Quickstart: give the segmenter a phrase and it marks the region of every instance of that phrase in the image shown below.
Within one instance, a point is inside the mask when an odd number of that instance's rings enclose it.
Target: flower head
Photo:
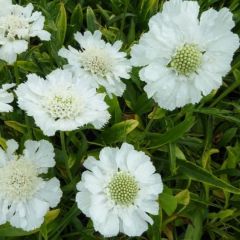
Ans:
[[[13,109],[13,107],[8,104],[11,103],[14,99],[13,93],[10,93],[6,90],[8,90],[15,86],[15,84],[4,84],[0,90],[0,112],[11,112]]]
[[[146,82],[145,90],[149,98],[153,97],[156,102],[163,108],[170,110],[183,106],[189,103],[196,103],[200,101],[202,97],[210,93],[212,90],[220,87],[222,83],[222,77],[226,75],[231,69],[231,61],[234,53],[239,46],[239,37],[230,31],[234,26],[232,15],[227,8],[222,8],[219,12],[212,9],[205,11],[198,19],[199,13],[199,5],[196,1],[170,0],[164,3],[162,12],[157,14],[150,19],[149,24],[149,31],[141,36],[139,43],[133,46],[131,52],[132,57],[131,61],[134,66],[139,66],[143,67],[140,71],[140,78]]]
[[[62,195],[59,182],[55,177],[49,180],[45,180],[39,175],[47,172],[49,167],[55,166],[53,146],[49,142],[44,140],[38,141],[31,141],[29,140],[25,142],[25,149],[23,154],[19,155],[15,153],[19,145],[13,140],[9,140],[7,143],[7,148],[5,152],[1,147],[0,150],[0,225],[9,222],[13,227],[21,228],[27,231],[30,231],[39,227],[43,223],[45,215],[49,209],[56,206],[59,202]]]
[[[27,50],[28,46],[28,41],[30,37],[38,36],[42,40],[50,40],[50,35],[47,31],[43,30],[44,22],[45,19],[41,12],[37,11],[33,12],[33,6],[31,3],[24,7],[17,5],[13,5],[10,1],[6,1],[6,9],[4,6],[4,11],[0,11],[0,59],[4,60],[10,64],[14,63],[17,59],[17,55]]]
[[[93,34],[88,31],[86,31],[83,35],[78,32],[75,35],[75,40],[79,43],[80,47],[79,51],[69,45],[68,49],[63,48],[59,51],[59,55],[67,59],[68,63],[65,67],[70,68],[82,76],[86,76],[92,86],[95,87],[103,86],[106,90],[109,95],[114,94],[117,96],[121,96],[125,89],[125,84],[121,80],[121,78],[128,79],[130,78],[129,72],[131,71],[131,66],[129,60],[126,59],[126,54],[119,51],[122,45],[122,44],[119,40],[112,45],[101,39],[101,32],[96,30]]]
[[[92,219],[95,229],[106,237],[116,236],[120,232],[124,233],[129,236],[140,236],[148,227],[148,223],[152,224],[154,222],[147,213],[154,214],[158,214],[158,205],[157,201],[158,195],[162,192],[163,188],[161,177],[159,174],[155,173],[155,169],[148,156],[142,152],[136,151],[132,145],[124,143],[120,149],[107,147],[103,148],[100,153],[99,161],[92,157],[90,157],[84,162],[84,166],[89,169],[82,174],[82,179],[77,186],[78,191],[76,199],[78,206],[84,214]]]
[[[46,80],[43,79],[34,74],[29,74],[27,82],[19,85],[16,91],[19,107],[26,111],[28,115],[33,117],[36,123],[43,131],[48,136],[54,135],[57,130],[66,131],[74,130],[87,124],[91,124],[96,128],[101,128],[108,122],[110,115],[107,110],[108,106],[104,101],[105,94],[98,94],[95,89],[86,84],[83,79],[79,79],[78,75],[73,76],[72,71],[58,69],[46,76]]]

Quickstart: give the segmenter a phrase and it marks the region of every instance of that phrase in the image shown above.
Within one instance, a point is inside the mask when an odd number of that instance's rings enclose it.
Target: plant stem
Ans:
[[[72,180],[72,176],[71,171],[69,167],[68,160],[68,155],[66,150],[65,139],[65,135],[63,131],[60,131],[60,137],[61,145],[64,156],[65,165],[68,177]]]

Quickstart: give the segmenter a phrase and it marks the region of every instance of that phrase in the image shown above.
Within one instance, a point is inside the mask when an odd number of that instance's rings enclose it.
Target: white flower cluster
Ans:
[[[36,36],[43,40],[50,40],[50,35],[47,31],[43,30],[44,22],[45,19],[40,12],[37,11],[33,12],[33,6],[31,3],[24,7],[17,5],[12,4],[12,1],[8,0],[6,1],[0,0],[0,6],[4,6],[0,11],[0,59],[4,60],[10,64],[13,64],[17,58],[17,54],[22,53],[28,49],[28,42],[30,38]]]
[[[52,144],[44,140],[38,141],[31,141],[29,140],[25,142],[25,148],[22,155],[19,155],[15,153],[19,145],[13,140],[9,140],[7,143],[7,148],[5,152],[1,147],[0,150],[0,225],[9,222],[13,226],[29,231],[40,227],[44,220],[45,215],[49,209],[55,207],[59,203],[62,193],[59,180],[55,178],[48,180],[41,178],[42,174],[47,173],[49,167],[54,167],[55,163],[54,158],[54,152]]]
[[[199,20],[199,4],[195,1],[170,0],[164,4],[162,12],[157,14],[150,19],[149,24],[149,31],[143,34],[138,44],[133,46],[131,52],[132,57],[131,61],[133,65],[143,67],[140,71],[140,78],[146,83],[145,90],[149,98],[153,97],[160,107],[170,110],[180,107],[190,103],[198,103],[202,97],[208,95],[212,90],[220,87],[222,83],[222,77],[226,75],[231,69],[231,63],[234,53],[239,47],[239,36],[230,32],[234,25],[231,12],[227,8],[223,8],[218,12],[212,9],[203,12]]]
[[[90,156],[83,164],[88,170],[82,173],[82,179],[77,185],[78,192],[76,198],[78,206],[86,216],[91,217],[96,231],[98,231],[106,237],[116,236],[120,232],[124,233],[129,236],[140,236],[148,227],[148,223],[152,224],[154,222],[147,213],[157,215],[159,207],[157,201],[159,193],[163,191],[163,186],[160,174],[155,173],[155,169],[148,156],[142,152],[136,151],[131,144],[123,143],[120,149],[107,147],[103,148],[100,153],[99,161]]]
[[[112,44],[104,42],[100,31],[82,33],[77,32],[74,36],[79,45],[79,49],[62,47],[58,54],[67,60],[67,64],[53,71],[43,78],[34,74],[27,74],[27,81],[18,85],[16,91],[18,106],[34,119],[37,126],[48,136],[52,136],[58,131],[72,131],[89,124],[99,130],[111,119],[105,99],[105,95],[122,96],[126,86],[121,79],[129,79],[132,66],[141,67],[139,76],[146,84],[144,88],[149,98],[153,98],[161,107],[170,110],[192,103],[198,103],[202,97],[221,86],[223,77],[230,71],[233,54],[239,46],[239,37],[230,30],[234,27],[231,13],[225,7],[218,12],[210,8],[199,17],[199,4],[195,1],[171,0],[164,3],[162,12],[150,18],[149,29],[131,49],[131,60],[127,59],[125,52],[120,51],[122,44],[120,40]],[[132,237],[141,235],[153,221],[149,214],[158,214],[158,196],[163,190],[161,176],[155,172],[155,168],[146,154],[135,150],[131,144],[123,143],[120,149],[107,147],[102,149],[98,160],[89,156],[84,164],[86,169],[77,185],[78,192],[76,198],[78,206],[84,214],[92,219],[95,230],[107,237],[116,236],[120,232]],[[21,155],[15,153],[19,145],[13,140],[9,140],[5,151],[0,147],[0,225],[9,222],[13,226],[29,231],[40,227],[48,210],[58,204],[62,194],[59,181],[55,178],[45,181],[41,174],[47,173],[47,169],[55,165],[53,145],[44,140],[25,142],[25,149]],[[43,29],[45,20],[41,12],[33,11],[32,3],[25,6],[15,5],[9,0],[0,0],[0,5],[4,4],[4,9],[0,7],[0,58],[10,64],[16,61],[17,55],[27,50],[30,37],[36,36],[43,40],[50,40],[50,34]],[[4,84],[0,90],[0,112],[12,112],[13,93],[6,92],[16,84]],[[101,94],[102,88],[106,93]]]

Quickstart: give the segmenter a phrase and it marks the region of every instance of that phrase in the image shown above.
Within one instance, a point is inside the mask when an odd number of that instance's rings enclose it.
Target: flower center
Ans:
[[[93,49],[88,49],[83,51],[81,54],[81,63],[83,68],[93,74],[96,75],[103,77],[106,77],[106,74],[110,72],[111,70],[111,63],[109,60],[109,58],[104,51],[100,49],[96,49],[92,48]]]
[[[53,97],[48,99],[46,104],[45,107],[52,118],[54,118],[55,120],[62,119],[73,119],[78,116],[78,115],[80,112],[80,107],[76,99],[72,96],[60,96],[56,95]]]
[[[3,31],[4,37],[8,38],[10,40],[20,39],[24,39],[28,37],[29,33],[29,29],[30,27],[29,22],[23,17],[25,16],[9,15],[8,16],[2,17],[0,19],[0,30]]]
[[[129,173],[120,171],[121,172],[116,173],[113,177],[108,185],[108,190],[111,200],[112,200],[118,205],[122,205],[127,206],[131,204],[135,201],[137,194],[139,190],[138,185],[134,177],[135,176],[130,175]]]
[[[1,193],[5,195],[7,199],[14,201],[15,200],[25,200],[32,196],[35,192],[36,192],[39,181],[36,168],[33,163],[22,158],[18,159],[20,160],[14,160],[10,161],[7,165],[0,169],[0,189]]]
[[[175,55],[173,56],[171,61],[170,63],[170,67],[174,68],[177,72],[178,74],[183,75],[188,75],[194,72],[196,72],[201,63],[202,57],[202,53],[198,47],[194,44],[185,44],[184,46],[177,50]]]

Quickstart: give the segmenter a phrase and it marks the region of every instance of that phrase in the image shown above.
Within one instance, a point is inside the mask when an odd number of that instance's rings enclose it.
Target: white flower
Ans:
[[[75,35],[75,40],[80,44],[80,51],[70,46],[67,48],[70,50],[63,48],[59,51],[59,55],[67,59],[68,63],[65,67],[70,68],[82,76],[86,76],[92,86],[95,87],[103,86],[106,90],[109,95],[114,94],[117,96],[122,96],[126,86],[121,80],[121,78],[128,79],[130,78],[129,72],[131,71],[131,67],[130,62],[126,57],[126,53],[119,51],[122,45],[122,41],[117,41],[112,45],[108,43],[101,39],[101,31],[95,31],[93,35],[90,31],[86,31],[83,35],[78,32]]]
[[[45,18],[42,15],[42,13],[37,11],[33,12],[33,6],[31,3],[24,7],[17,5],[13,5],[9,0],[4,3],[4,11],[0,11],[0,59],[4,60],[10,64],[14,63],[17,59],[17,55],[27,50],[28,46],[28,41],[30,37],[38,36],[42,40],[50,40],[50,35],[47,31],[43,30]]]
[[[50,136],[54,135],[57,130],[66,131],[74,130],[86,124],[91,124],[96,128],[101,128],[108,122],[110,115],[107,110],[108,106],[104,101],[105,94],[98,94],[95,89],[86,84],[83,79],[79,79],[79,77],[73,75],[71,71],[58,69],[46,76],[46,80],[43,79],[34,74],[29,74],[27,82],[19,85],[16,91],[19,107],[26,111],[28,115],[33,117],[37,126],[39,126],[46,135]]]
[[[29,140],[25,142],[25,149],[21,155],[15,153],[18,147],[17,141],[9,140],[7,143],[7,148],[5,152],[1,147],[0,150],[0,225],[9,222],[13,227],[21,228],[27,231],[30,231],[39,227],[44,221],[44,217],[50,208],[56,207],[59,202],[62,195],[59,180],[53,178],[49,180],[45,180],[41,177],[39,175],[47,172],[48,168],[55,166],[54,155],[54,150],[52,145],[46,140],[34,141]]]
[[[107,147],[103,148],[100,153],[99,161],[92,157],[90,157],[84,162],[84,166],[89,169],[82,174],[82,179],[77,185],[78,192],[76,197],[76,201],[79,207],[85,215],[91,218],[93,222],[95,230],[98,231],[106,237],[116,236],[120,232],[124,233],[129,236],[140,236],[148,227],[148,223],[152,224],[154,222],[147,213],[157,215],[159,207],[157,200],[158,194],[162,192],[163,188],[161,177],[159,174],[155,173],[155,169],[149,158],[144,152],[136,151],[131,144],[123,143],[120,149]]]
[[[11,93],[7,92],[7,90],[15,86],[15,84],[6,84],[2,85],[2,88],[0,88],[0,112],[11,112],[13,109],[13,107],[8,104],[11,103],[14,99],[13,93]]]
[[[227,8],[223,8],[218,12],[212,9],[212,8],[202,13],[199,20],[199,6],[197,1],[170,0],[164,4],[162,13],[158,13],[150,19],[148,32],[142,35],[138,44],[133,46],[131,52],[132,59],[131,59],[133,66],[145,66],[140,71],[140,78],[147,83],[144,88],[149,98],[153,97],[156,102],[163,108],[172,110],[177,107],[181,107],[189,103],[196,103],[200,101],[202,97],[210,93],[212,90],[220,87],[222,83],[222,78],[230,71],[233,54],[239,46],[239,39],[237,35],[232,33],[231,30],[234,26],[231,13]]]

